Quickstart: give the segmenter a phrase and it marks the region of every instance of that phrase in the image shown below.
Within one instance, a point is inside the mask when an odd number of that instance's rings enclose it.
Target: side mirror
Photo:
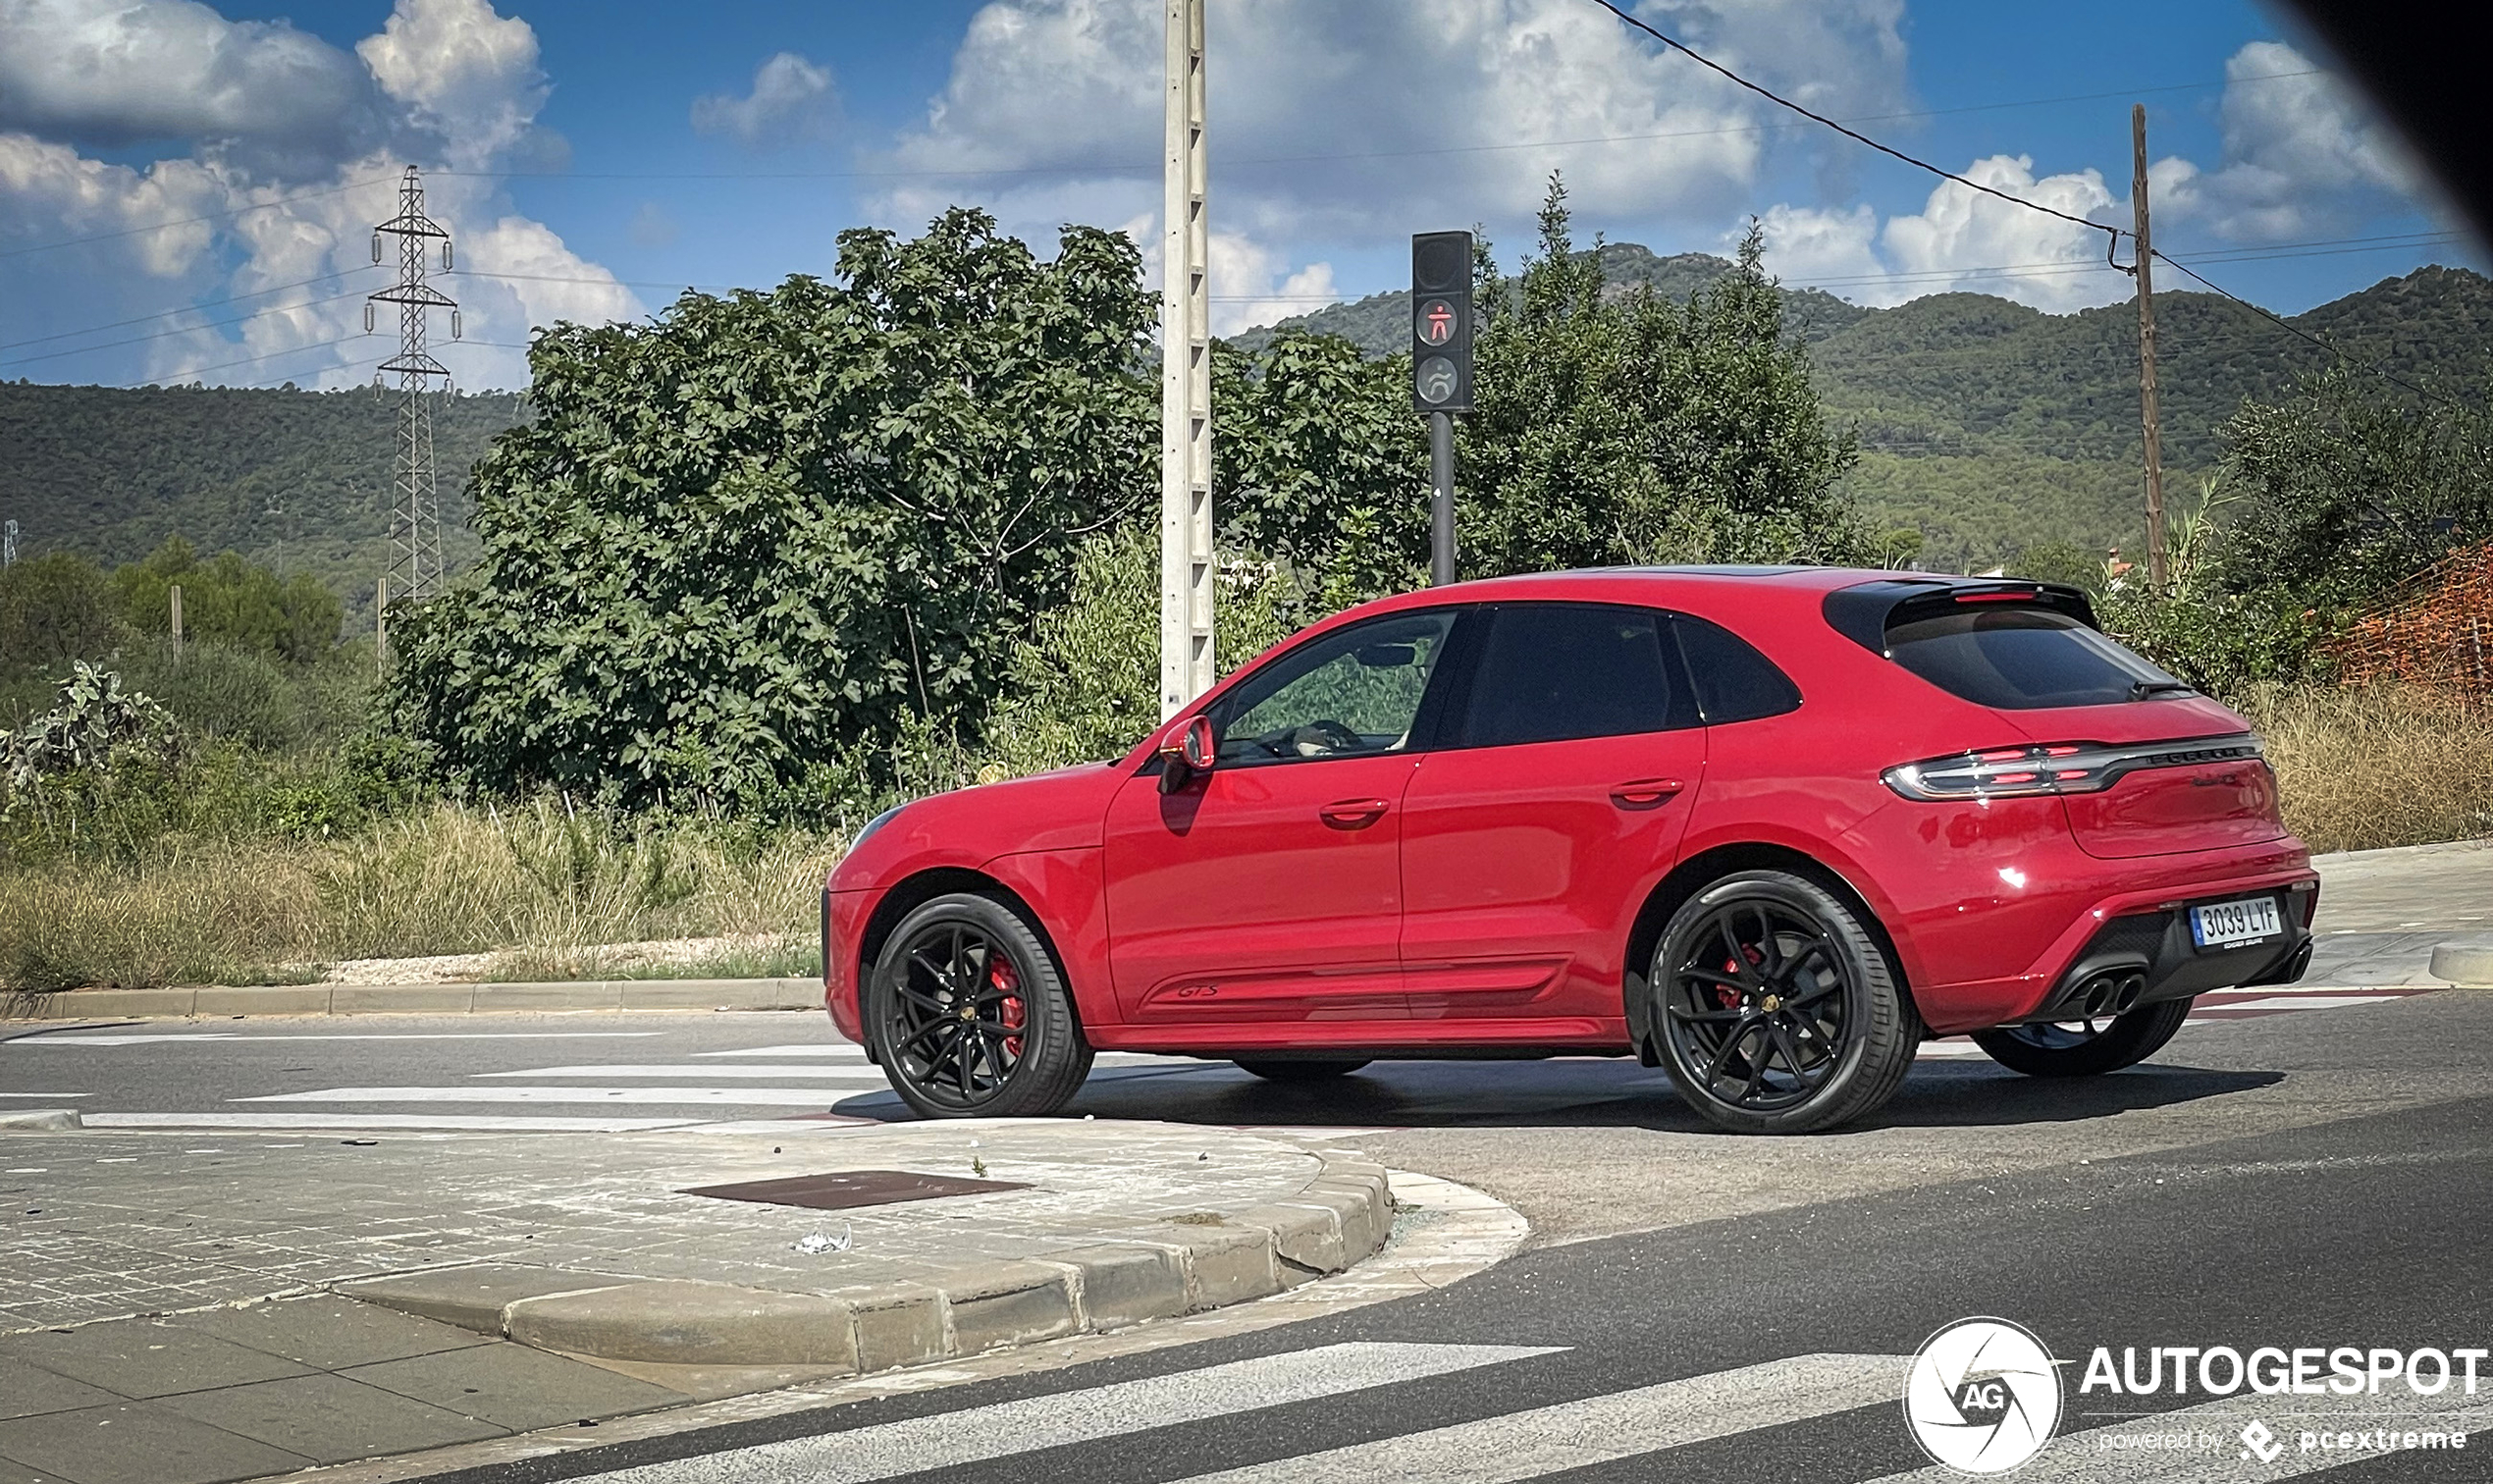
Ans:
[[[1206,716],[1192,716],[1178,733],[1163,744],[1159,754],[1163,764],[1160,778],[1162,792],[1173,792],[1189,783],[1195,775],[1212,770],[1217,761],[1217,742],[1211,721]]]

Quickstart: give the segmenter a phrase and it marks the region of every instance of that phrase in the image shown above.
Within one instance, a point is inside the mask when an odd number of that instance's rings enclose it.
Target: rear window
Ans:
[[[1884,638],[1889,657],[1913,673],[1969,702],[1999,709],[2020,710],[2120,703],[2162,692],[2185,692],[2189,686],[2069,614],[2040,608],[1989,604],[1961,606],[1887,628]]]

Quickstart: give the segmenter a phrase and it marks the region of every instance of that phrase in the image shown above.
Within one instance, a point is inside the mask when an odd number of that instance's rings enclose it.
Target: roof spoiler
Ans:
[[[1965,606],[1991,603],[2042,608],[2064,614],[2092,627],[2100,629],[2088,595],[2074,586],[2022,580],[1912,577],[1872,581],[1829,592],[1823,602],[1823,611],[1831,628],[1873,653],[1886,656],[1885,634],[1894,626]]]

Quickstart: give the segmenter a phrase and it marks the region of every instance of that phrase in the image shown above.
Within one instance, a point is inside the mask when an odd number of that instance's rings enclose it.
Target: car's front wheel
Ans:
[[[2185,998],[2145,1005],[2108,1019],[2005,1027],[1972,1034],[1977,1044],[1996,1062],[2018,1072],[2037,1077],[2075,1077],[2100,1075],[2141,1062],[2166,1044],[2186,1022],[2194,1000]]]
[[[897,1094],[918,1113],[932,1118],[1044,1116],[1060,1110],[1086,1081],[1092,1059],[1052,955],[1024,918],[989,897],[963,893],[934,898],[912,911],[890,933],[869,985],[868,1023],[883,1069]]]
[[[1666,926],[1651,963],[1648,981],[1650,1021],[1663,1063],[1681,1096],[1706,1120],[1736,1133],[1800,1133],[1826,1129],[1865,1116],[1887,1101],[1911,1066],[1922,1034],[1919,1020],[1884,950],[1854,909],[1815,881],[1783,872],[1752,870],[1719,879],[1682,905]]]

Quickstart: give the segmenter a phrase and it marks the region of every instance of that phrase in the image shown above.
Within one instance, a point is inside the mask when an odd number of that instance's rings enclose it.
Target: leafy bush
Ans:
[[[0,672],[19,666],[54,666],[75,659],[100,660],[115,645],[121,632],[118,599],[103,572],[80,556],[54,551],[0,568]]]
[[[338,597],[314,577],[298,572],[290,581],[228,551],[202,562],[188,543],[176,535],[139,562],[117,568],[110,580],[121,604],[123,620],[141,633],[170,635],[170,588],[183,588],[185,638],[222,644],[229,649],[305,663],[327,655],[338,643],[344,609]]]
[[[402,619],[391,697],[407,725],[457,776],[500,793],[548,785],[638,805],[769,797],[854,765],[889,779],[877,758],[906,716],[977,719],[994,694],[1014,644],[1064,592],[1080,537],[1138,508],[1153,487],[1154,396],[1142,369],[1153,309],[1140,290],[1138,250],[1124,236],[1069,227],[1054,261],[1042,262],[981,212],[956,209],[912,242],[869,229],[842,234],[836,284],[793,277],[772,293],[686,294],[653,326],[557,327],[531,349],[533,421],[503,436],[475,474],[475,521],[485,553],[465,582]]]

